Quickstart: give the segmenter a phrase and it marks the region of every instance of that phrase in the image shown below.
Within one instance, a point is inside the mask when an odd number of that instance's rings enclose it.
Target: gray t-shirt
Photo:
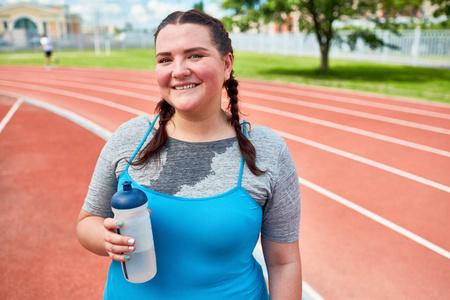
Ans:
[[[180,197],[193,198],[209,197],[229,191],[238,184],[241,156],[236,137],[217,141],[194,143],[170,138],[161,153],[158,161],[153,161],[147,165],[138,167],[130,166],[127,173],[140,185],[161,193]],[[258,126],[248,131],[248,138],[256,148],[256,163],[258,168],[267,172],[260,176],[255,176],[245,164],[242,179],[242,187],[263,207],[262,235],[276,242],[286,243],[296,241],[299,236],[300,208],[300,194],[297,170],[286,144],[282,138],[267,127]],[[121,125],[106,143],[99,157],[83,207],[86,212],[105,217],[113,217],[110,205],[111,198],[116,191],[118,178],[125,169],[128,162],[147,132],[150,125],[149,119],[145,116],[139,116]],[[141,149],[149,142],[155,133],[153,128]]]

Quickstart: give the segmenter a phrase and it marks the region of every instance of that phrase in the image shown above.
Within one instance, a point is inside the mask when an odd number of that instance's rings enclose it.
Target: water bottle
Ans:
[[[125,253],[129,255],[131,259],[126,262],[122,262],[122,267],[125,278],[130,282],[135,283],[143,283],[153,278],[156,273],[156,261],[151,223],[149,213],[147,209],[147,198],[144,192],[131,186],[131,181],[126,181],[122,183],[124,189],[115,193],[112,198],[111,203],[112,209],[114,213],[114,218],[123,221],[123,227],[117,230],[118,234],[131,237],[135,239],[135,252]]]

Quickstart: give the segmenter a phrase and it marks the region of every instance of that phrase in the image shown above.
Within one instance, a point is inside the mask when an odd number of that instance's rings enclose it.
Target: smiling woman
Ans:
[[[182,25],[169,25],[160,31],[156,40],[156,58],[157,64],[155,70],[157,80],[162,95],[177,112],[173,118],[191,119],[200,117],[204,119],[208,118],[216,122],[224,119],[220,108],[221,104],[222,86],[230,77],[233,64],[233,58],[231,53],[221,54],[211,42],[210,34],[206,28],[193,24],[184,24]],[[225,126],[228,130],[210,132],[206,140],[212,140],[226,138],[233,136],[234,132],[230,126]],[[183,126],[176,128],[172,126],[167,128],[170,136],[181,138],[191,131]],[[197,130],[194,134],[200,134]],[[224,136],[216,136],[221,133]]]
[[[162,98],[157,107],[157,115],[137,117],[123,124],[108,141],[101,153],[78,221],[77,231],[80,242],[85,248],[99,255],[109,255],[112,260],[104,295],[105,299],[185,299],[191,297],[198,299],[268,299],[269,295],[262,269],[252,254],[260,235],[269,278],[270,299],[301,299],[302,281],[299,247],[300,196],[297,169],[284,140],[266,126],[251,126],[240,119],[238,101],[238,83],[233,75],[233,51],[229,37],[221,22],[199,11],[173,12],[161,23],[155,35],[156,66],[155,72]],[[122,220],[112,219],[110,200],[123,181],[131,181],[134,187],[142,190],[148,197],[148,207],[151,211],[158,274],[150,281],[140,284],[129,283],[122,274],[121,263],[137,257],[135,245],[140,243],[131,236],[121,236],[115,231],[128,225]],[[228,111],[221,108],[222,91],[225,87],[229,100]]]

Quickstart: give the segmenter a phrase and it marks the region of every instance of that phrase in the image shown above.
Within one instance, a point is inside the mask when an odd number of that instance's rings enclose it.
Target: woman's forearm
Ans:
[[[269,291],[271,300],[301,300],[302,294],[302,272],[300,252],[298,241],[287,243],[281,243],[275,242],[262,236],[261,241],[269,277]]]
[[[108,254],[106,251],[104,241],[104,222],[105,218],[99,216],[91,215],[87,213],[82,211],[79,217],[76,230],[79,241],[82,246],[88,250],[98,255],[107,256]]]
[[[302,278],[301,265],[300,261],[295,263],[290,263],[282,265],[268,266],[269,280],[269,284],[270,300],[301,300],[302,294]]]

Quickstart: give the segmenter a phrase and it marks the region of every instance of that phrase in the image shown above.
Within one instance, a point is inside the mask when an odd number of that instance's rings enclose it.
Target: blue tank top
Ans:
[[[262,208],[241,186],[242,175],[244,167],[244,160],[242,156],[237,186],[226,192],[215,196],[200,198],[186,198],[162,194],[139,185],[128,174],[129,163],[119,178],[119,188],[123,181],[131,181],[134,188],[138,188],[145,192],[148,198],[148,207],[152,210],[151,217],[157,264],[157,272],[155,277],[147,282],[139,284],[130,283],[124,278],[120,261],[112,261],[109,271],[103,298],[108,300],[117,299],[160,299],[164,300],[175,299],[217,300],[222,299],[269,299],[265,280],[261,267],[252,254],[258,239],[262,221]],[[155,118],[130,161],[134,159],[150,133],[157,118]],[[246,130],[244,124],[244,135]]]

